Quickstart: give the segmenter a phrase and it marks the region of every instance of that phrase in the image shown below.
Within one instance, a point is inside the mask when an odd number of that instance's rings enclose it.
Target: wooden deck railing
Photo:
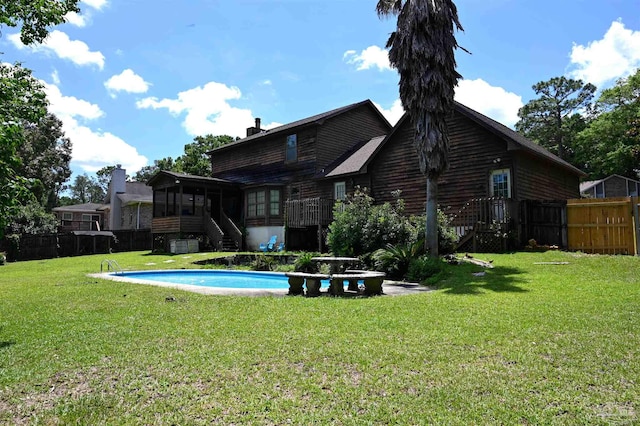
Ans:
[[[286,225],[291,228],[303,228],[309,226],[325,226],[331,223],[333,219],[333,210],[334,200],[318,198],[309,198],[301,200],[292,200],[286,201]]]
[[[220,219],[222,227],[223,227],[228,235],[234,242],[238,250],[243,250],[242,244],[243,236],[241,231],[231,219],[221,210],[221,215]]]
[[[507,225],[511,216],[511,210],[509,200],[499,197],[490,197],[488,198],[475,198],[470,200],[455,214],[451,218],[451,224],[460,238],[464,237],[470,230],[485,230],[496,225]]]

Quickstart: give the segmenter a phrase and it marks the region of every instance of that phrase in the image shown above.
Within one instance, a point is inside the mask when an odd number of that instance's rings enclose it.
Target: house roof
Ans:
[[[84,204],[69,205],[65,206],[61,206],[53,208],[52,210],[58,212],[90,212],[94,213],[102,208],[106,205],[99,203],[82,203]]]
[[[486,129],[501,137],[511,141],[523,149],[537,156],[542,157],[567,169],[581,176],[586,176],[586,173],[575,167],[559,157],[553,154],[541,146],[530,140],[519,133],[488,117],[458,102],[455,102],[455,110],[469,118],[482,126]]]
[[[192,175],[162,170],[164,171],[160,171],[151,177],[147,183],[148,186],[153,186],[153,183],[163,177],[169,177],[174,179],[178,181],[182,181],[196,183],[207,183],[228,184],[232,184],[233,182],[224,179]]]
[[[371,139],[362,145],[342,161],[338,163],[339,164],[324,176],[326,177],[335,177],[359,173],[363,172],[369,160],[377,150],[385,139],[386,135],[382,135]]]
[[[455,111],[467,117],[489,131],[502,138],[513,143],[519,148],[527,151],[535,155],[546,159],[580,176],[586,176],[586,174],[577,168],[548,151],[544,148],[511,129],[492,119],[458,102],[455,102]],[[386,137],[379,141],[375,138],[372,139],[326,174],[326,177],[334,177],[349,174],[365,172],[368,164],[388,141],[404,123],[408,118],[408,114],[405,113]]]
[[[640,181],[616,174],[611,175],[601,179],[581,182],[580,185],[580,191],[581,193],[586,191],[603,182],[611,178],[615,177],[638,183],[640,183]]]
[[[125,182],[126,189],[126,193],[118,193],[116,196],[120,199],[123,204],[136,203],[153,203],[153,189],[144,182]]]
[[[315,115],[305,118],[271,129],[249,136],[228,144],[215,148],[207,153],[210,154],[231,148],[277,134],[285,133],[301,127],[313,124],[321,124],[326,120],[365,105],[369,105],[380,117],[384,122],[389,123],[386,119],[369,99],[355,103]]]

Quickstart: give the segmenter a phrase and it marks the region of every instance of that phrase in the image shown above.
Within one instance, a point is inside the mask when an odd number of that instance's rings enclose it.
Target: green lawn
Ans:
[[[0,423],[48,424],[350,424],[638,424],[640,416],[640,259],[632,257],[589,256],[575,253],[550,252],[476,256],[494,261],[495,267],[482,276],[471,275],[482,268],[472,265],[450,267],[439,290],[410,296],[362,298],[263,298],[207,296],[164,288],[87,278],[86,273],[99,272],[102,255],[0,265]],[[194,267],[189,262],[206,256],[158,256],[145,253],[110,254],[124,269]],[[561,266],[535,262],[570,262]]]

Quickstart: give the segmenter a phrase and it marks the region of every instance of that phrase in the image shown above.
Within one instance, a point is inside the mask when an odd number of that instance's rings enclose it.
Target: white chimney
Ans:
[[[121,194],[126,192],[126,170],[121,168],[121,164],[117,164],[115,169],[112,171],[111,180],[109,187],[110,193],[110,201],[109,224],[110,230],[116,230],[121,229],[121,212],[122,208],[121,201],[117,196],[117,194]]]

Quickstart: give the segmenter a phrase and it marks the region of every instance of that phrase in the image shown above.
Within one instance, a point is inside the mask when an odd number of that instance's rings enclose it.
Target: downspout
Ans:
[[[137,219],[136,230],[139,230],[140,220],[140,210],[141,202],[138,202],[137,213]]]

